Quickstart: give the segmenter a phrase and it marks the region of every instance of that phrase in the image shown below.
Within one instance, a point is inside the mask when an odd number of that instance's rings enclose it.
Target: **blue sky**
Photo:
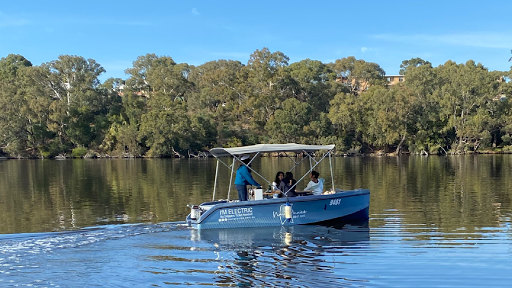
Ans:
[[[126,78],[124,72],[138,56],[148,53],[171,56],[175,61],[198,65],[211,60],[234,59],[246,63],[253,50],[267,47],[272,51],[281,51],[290,57],[291,63],[308,58],[328,62],[349,56],[378,63],[389,74],[397,74],[402,60],[419,57],[438,65],[450,60],[462,62],[472,59],[483,64],[491,70],[509,70],[512,45],[512,1],[294,1],[127,1],[39,1],[5,1],[0,6],[0,58],[12,53],[23,55],[36,65],[56,59],[61,54],[78,55],[98,61],[108,72],[101,78],[115,77]]]

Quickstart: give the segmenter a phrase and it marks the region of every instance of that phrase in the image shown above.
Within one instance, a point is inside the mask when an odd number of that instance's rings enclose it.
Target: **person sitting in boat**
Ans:
[[[311,180],[308,184],[304,191],[309,191],[313,193],[313,195],[321,195],[323,192],[323,188],[324,180],[323,178],[319,178],[319,173],[316,171],[312,171],[310,175]]]
[[[250,161],[250,156],[245,155],[240,158],[241,161],[245,163],[240,165],[236,172],[236,177],[234,182],[235,186],[238,191],[239,199],[241,201],[248,201],[247,185],[252,185],[258,187],[262,186],[256,182],[250,172],[252,171],[245,165],[248,165]]]
[[[285,177],[281,182],[279,186],[279,190],[283,193],[285,197],[293,197],[298,195],[295,191],[295,187],[294,187],[297,182],[294,178],[293,180],[293,174],[290,172],[286,172]]]
[[[276,191],[279,190],[279,186],[281,182],[284,178],[284,172],[280,171],[276,174],[275,180],[272,184],[272,191]]]

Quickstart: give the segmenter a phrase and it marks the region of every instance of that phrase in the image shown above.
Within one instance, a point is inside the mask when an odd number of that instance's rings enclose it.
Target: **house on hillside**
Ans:
[[[403,75],[384,75],[385,79],[388,81],[388,85],[394,85],[403,82],[405,79]]]
[[[340,76],[336,78],[336,82],[344,84],[352,87],[353,92],[355,92],[358,94],[368,89],[370,85],[366,80],[353,78],[350,81],[348,77],[346,77]],[[394,85],[402,82],[405,81],[405,77],[402,75],[385,75],[384,78],[388,81],[388,85]]]

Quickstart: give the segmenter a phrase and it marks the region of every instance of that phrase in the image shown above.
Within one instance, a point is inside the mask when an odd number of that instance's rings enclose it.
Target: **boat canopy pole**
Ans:
[[[221,160],[219,160],[221,159],[214,156],[218,162],[222,163],[223,165],[229,169],[231,168],[231,165],[229,165],[225,163]]]
[[[246,166],[251,164],[256,157],[261,153],[259,152],[257,152],[249,162]]]
[[[228,165],[218,158],[219,157],[214,156],[217,160],[217,164],[216,171],[214,191],[213,199],[215,199],[216,187],[218,171],[219,162],[228,168],[231,168],[230,184],[228,192],[228,200],[229,198],[232,182],[232,177],[236,161],[240,162],[249,169],[269,184],[272,183],[248,165],[252,163],[252,162],[259,154],[261,152],[257,152],[251,159],[248,164],[242,161],[235,155],[230,153],[233,157],[233,161],[232,165]],[[310,168],[308,172],[301,177],[290,189],[294,188],[301,181],[324,159],[327,155],[329,155],[331,174],[332,184],[334,190],[334,180],[332,170],[331,155],[332,149],[327,152],[327,153],[323,155],[321,159],[318,161],[312,157],[310,153],[303,151],[307,154],[310,161]],[[293,171],[297,166],[303,162],[306,157],[302,157],[301,161],[297,162],[285,153],[285,155],[293,161],[295,165],[289,172]],[[313,161],[316,163],[311,167],[312,162]]]
[[[287,152],[283,152],[285,155],[295,163],[295,165],[297,165],[301,162],[296,162],[293,158],[288,155]]]
[[[289,188],[289,190],[297,186],[297,184],[301,181],[310,173],[311,173],[316,166],[328,155],[330,156],[330,152],[333,150],[331,149],[325,154],[323,156],[318,162],[316,162],[314,166],[310,168],[308,172],[301,177],[294,185]],[[332,174],[332,167],[331,169],[331,176]]]
[[[235,160],[233,157],[233,161],[231,165],[231,172],[229,186],[227,199],[229,200],[230,198],[230,194],[232,183],[233,174],[235,162]]]
[[[298,162],[297,162],[292,158],[285,152],[284,152],[286,156],[292,160],[295,164],[288,172],[289,172],[293,171],[296,167],[302,163],[306,157],[304,157]]]
[[[334,183],[334,179],[332,166],[331,155],[331,151],[329,151],[329,159],[330,169],[332,184],[332,190],[334,191],[335,188]]]
[[[232,155],[235,159],[239,161],[245,166],[252,171],[257,175],[260,177],[269,184],[271,184],[271,182],[261,175],[256,171],[252,169],[249,165],[254,159],[258,156],[259,152],[251,159],[251,161],[247,164],[239,159],[236,155]]]
[[[314,161],[315,163],[319,163],[320,162],[315,160],[313,156],[310,155],[313,153],[309,153],[305,151],[302,152],[306,153],[309,157],[310,163],[310,168],[311,166],[311,162]]]
[[[271,182],[250,167],[242,161],[235,155],[232,154],[233,158],[233,163],[232,165],[228,165],[221,160],[215,156],[214,156],[217,160],[217,169],[218,171],[218,165],[219,161],[221,163],[228,168],[231,168],[232,170],[231,178],[230,180],[230,184],[228,192],[228,201],[229,199],[233,172],[236,161],[237,160],[239,161],[249,169],[254,172],[254,173],[260,177],[270,185],[272,183]],[[259,153],[257,153],[251,160],[249,163],[250,164],[256,157]],[[216,173],[215,182],[217,181],[217,170]],[[214,193],[213,198],[215,198],[215,185],[214,188]]]
[[[219,162],[218,160],[216,164],[215,180],[214,185],[213,196],[212,201],[216,200],[215,199],[216,189],[218,176]]]

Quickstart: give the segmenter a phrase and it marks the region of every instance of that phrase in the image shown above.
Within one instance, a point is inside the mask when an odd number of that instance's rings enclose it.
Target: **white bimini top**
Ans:
[[[238,155],[257,153],[287,152],[294,152],[296,153],[305,152],[309,153],[314,152],[321,150],[330,150],[334,149],[335,145],[307,145],[301,144],[290,143],[286,144],[260,144],[240,147],[230,148],[214,148],[210,150],[210,154],[211,154],[215,157],[224,157]]]

